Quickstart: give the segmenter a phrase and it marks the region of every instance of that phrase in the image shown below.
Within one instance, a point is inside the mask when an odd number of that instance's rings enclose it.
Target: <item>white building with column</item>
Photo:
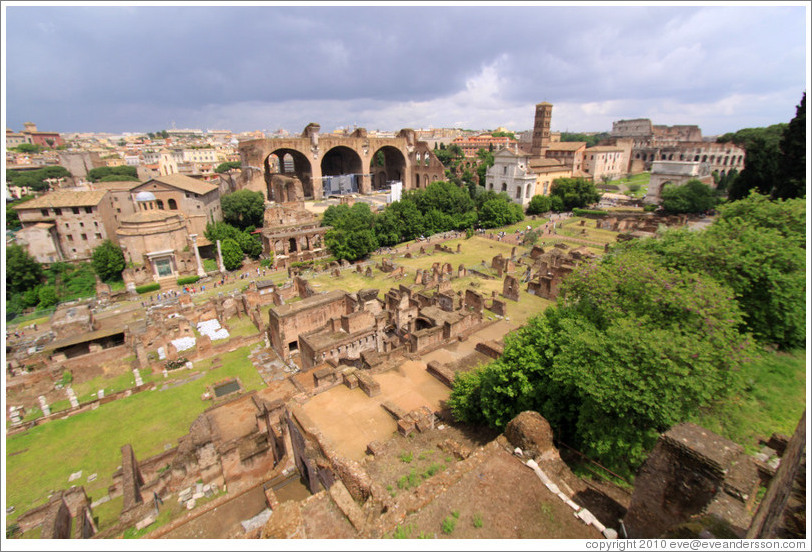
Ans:
[[[488,169],[486,173],[485,186],[486,190],[491,190],[499,193],[506,192],[513,202],[526,206],[535,193],[536,176],[531,170],[529,165],[530,159],[529,155],[512,151],[507,148],[494,153],[494,165]]]

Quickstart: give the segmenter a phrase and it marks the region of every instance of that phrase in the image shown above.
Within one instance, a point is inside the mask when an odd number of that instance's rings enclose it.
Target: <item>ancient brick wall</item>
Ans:
[[[60,496],[57,500],[52,501],[49,505],[44,519],[42,525],[41,534],[40,538],[45,539],[66,539],[71,538],[71,528],[72,522],[69,511],[67,506]]]

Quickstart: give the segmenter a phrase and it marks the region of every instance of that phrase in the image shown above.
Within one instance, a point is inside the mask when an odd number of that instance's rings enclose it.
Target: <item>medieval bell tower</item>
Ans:
[[[550,128],[553,104],[543,102],[536,105],[534,129],[532,138],[531,153],[532,157],[543,157],[550,144]]]

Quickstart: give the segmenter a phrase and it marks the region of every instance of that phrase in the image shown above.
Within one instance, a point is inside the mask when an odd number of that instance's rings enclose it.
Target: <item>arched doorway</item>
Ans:
[[[302,193],[306,199],[312,199],[314,195],[313,191],[312,170],[310,162],[306,156],[297,150],[289,149],[279,149],[274,151],[265,159],[264,166],[264,175],[267,188],[267,197],[271,200],[277,200],[273,196],[273,192],[271,184],[272,175],[279,174],[298,178],[302,184]]]
[[[390,146],[384,146],[376,151],[373,155],[370,163],[369,172],[372,176],[372,186],[374,190],[387,189],[389,181],[401,181],[406,168],[406,161],[401,151],[394,147]]]
[[[325,197],[331,195],[338,195],[359,191],[363,174],[363,168],[360,156],[351,148],[344,146],[337,146],[326,152],[321,161],[322,184]]]

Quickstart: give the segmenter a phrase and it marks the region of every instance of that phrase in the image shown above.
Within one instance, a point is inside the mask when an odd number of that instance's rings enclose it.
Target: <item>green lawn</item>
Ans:
[[[596,228],[596,220],[583,217],[573,217],[564,221],[561,226],[556,228],[556,233],[563,236],[587,240],[599,243],[614,243],[619,233],[608,230]],[[582,227],[580,221],[586,221]],[[582,234],[582,230],[586,230],[586,234]]]
[[[139,460],[162,452],[166,444],[176,445],[177,439],[187,433],[192,421],[212,403],[200,399],[209,384],[227,377],[239,377],[245,389],[250,391],[262,387],[263,382],[248,358],[249,346],[231,352],[218,355],[224,365],[213,372],[206,372],[202,378],[162,391],[145,391],[63,420],[54,420],[6,439],[7,461],[7,503],[17,508],[10,518],[44,502],[50,491],[66,488],[73,484],[83,484],[92,501],[106,494],[106,489],[112,482],[112,475],[121,462],[121,447],[130,442]],[[172,373],[172,381],[191,376],[194,371],[205,370],[212,364],[210,359],[196,364],[193,370],[177,370]],[[79,470],[84,472],[79,480],[69,483],[68,475]],[[96,481],[87,482],[87,475],[98,473]],[[159,377],[158,390],[163,378]]]
[[[745,386],[743,391],[718,403],[712,408],[704,409],[690,420],[744,446],[749,453],[759,451],[758,438],[768,438],[774,431],[791,437],[806,406],[806,354],[804,349],[789,353],[765,353],[753,362],[742,367],[742,376]]]

